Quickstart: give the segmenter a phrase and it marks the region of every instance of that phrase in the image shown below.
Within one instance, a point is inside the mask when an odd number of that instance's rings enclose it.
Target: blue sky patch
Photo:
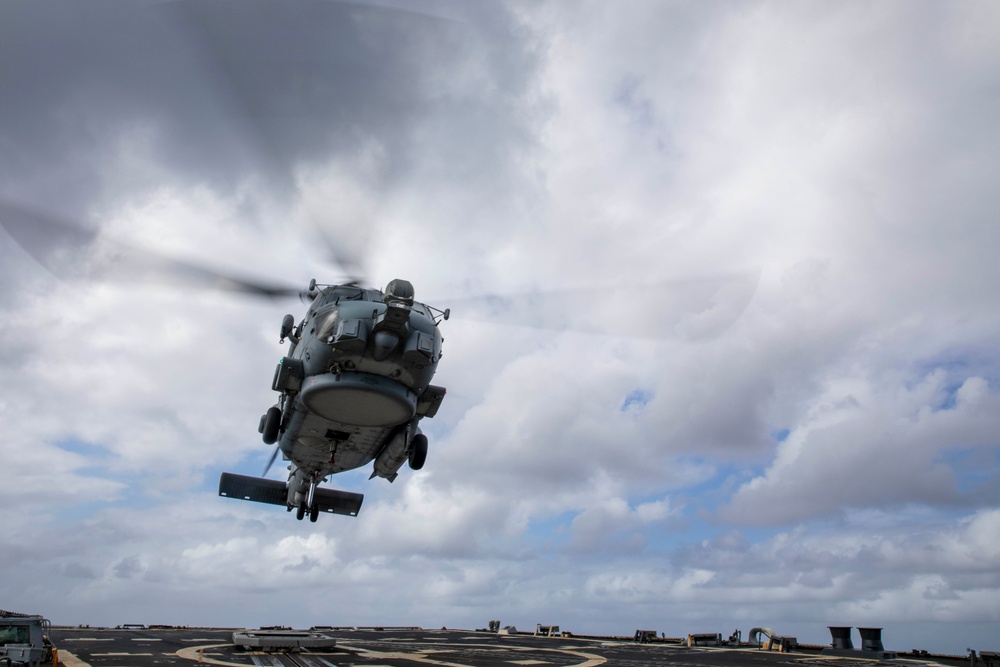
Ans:
[[[530,520],[525,531],[526,537],[539,546],[545,543],[550,546],[564,543],[568,540],[570,526],[573,520],[579,513],[575,511],[566,511],[554,516],[541,519],[534,519]]]
[[[1000,478],[1000,454],[995,445],[983,445],[979,446],[959,447],[942,453],[937,457],[937,461],[945,464],[955,472],[956,478],[956,490],[964,494],[971,493],[983,487],[989,482]]]
[[[71,437],[54,443],[55,446],[65,451],[81,455],[91,459],[96,458],[109,458],[109,453],[105,446]]]
[[[654,396],[653,392],[649,390],[639,389],[635,389],[627,394],[619,410],[625,413],[631,409],[640,410],[648,404]]]

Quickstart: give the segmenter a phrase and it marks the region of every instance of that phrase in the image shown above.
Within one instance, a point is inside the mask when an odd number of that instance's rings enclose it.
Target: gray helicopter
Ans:
[[[286,506],[301,521],[307,514],[314,523],[321,512],[357,516],[364,494],[320,488],[330,475],[374,463],[370,479],[379,476],[392,482],[405,462],[415,471],[423,468],[429,442],[418,426],[422,418],[435,416],[447,390],[430,384],[442,355],[442,337],[437,325],[450,314],[415,301],[413,287],[407,280],[392,280],[384,291],[352,285],[317,285],[313,279],[306,294],[314,299],[304,319],[296,325],[291,314],[284,316],[280,331],[280,342],[290,340],[289,353],[278,362],[271,388],[281,395],[260,419],[259,430],[266,444],[278,444],[264,472],[265,476],[279,453],[290,462],[288,482],[222,472],[218,491],[221,496]]]

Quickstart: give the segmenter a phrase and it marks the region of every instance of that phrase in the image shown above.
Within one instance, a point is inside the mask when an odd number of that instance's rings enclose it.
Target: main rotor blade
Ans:
[[[417,85],[413,61],[398,58],[396,49],[408,40],[430,44],[441,43],[464,24],[426,10],[438,9],[427,3],[402,3],[397,7],[380,4],[307,0],[291,3],[280,0],[199,2],[188,0],[157,4],[151,14],[168,21],[183,40],[184,55],[197,65],[198,79],[206,78],[216,107],[225,111],[225,129],[239,138],[239,151],[250,153],[271,188],[301,194],[302,164],[321,164],[371,152],[369,137],[379,137],[380,150],[394,150],[382,142],[393,141],[399,132],[399,118],[390,110],[407,106],[412,98],[426,93]],[[327,183],[304,188],[327,193],[303,208],[304,219],[316,241],[317,250],[349,276],[346,282],[365,283],[365,265],[376,220],[352,179],[346,190]],[[363,168],[373,183],[381,177],[381,167]],[[185,109],[184,118],[196,116]]]
[[[177,282],[186,285],[271,298],[298,296],[303,290],[272,281],[235,276],[191,262],[172,258],[133,246],[101,237],[97,232],[81,228],[50,214],[25,208],[10,202],[0,201],[0,225],[25,251],[57,277],[64,279],[83,277],[136,281]]]
[[[261,477],[266,477],[266,476],[276,460],[277,457],[280,452],[280,447],[275,443],[274,450],[270,458],[261,475]]]
[[[750,270],[706,277],[627,286],[620,285],[532,292],[504,296],[490,295],[439,302],[448,306],[454,317],[468,320],[569,332],[657,339],[706,340],[719,336],[735,323],[750,304],[759,284],[760,270]]]
[[[334,240],[332,232],[328,230],[322,225],[317,223],[314,227],[325,245],[327,259],[345,272],[346,279],[339,283],[345,285],[361,285],[367,283],[366,274],[363,262],[364,251],[358,252]]]

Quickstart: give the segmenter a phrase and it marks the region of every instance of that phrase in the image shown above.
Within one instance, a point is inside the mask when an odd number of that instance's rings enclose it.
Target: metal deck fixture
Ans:
[[[48,638],[51,623],[42,616],[0,610],[0,661],[33,667],[52,660],[53,647]]]
[[[876,651],[880,652],[884,650],[883,644],[881,638],[882,628],[866,628],[858,627],[860,633],[862,642],[862,650],[867,651]]]
[[[832,648],[837,649],[843,649],[850,650],[854,649],[851,637],[851,631],[854,626],[828,626],[832,636]]]
[[[269,652],[280,652],[299,651],[306,649],[331,648],[336,645],[336,639],[322,633],[309,631],[277,630],[247,630],[234,632],[232,638],[235,645],[245,650],[257,650]]]

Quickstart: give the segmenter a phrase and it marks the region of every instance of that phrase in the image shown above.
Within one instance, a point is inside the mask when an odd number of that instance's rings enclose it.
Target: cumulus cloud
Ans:
[[[774,461],[763,474],[740,486],[725,514],[733,521],[776,523],[834,515],[853,507],[882,507],[912,503],[932,505],[961,504],[963,500],[948,455],[951,451],[992,446],[999,423],[997,397],[983,378],[967,378],[957,387],[946,386],[951,379],[942,371],[936,371],[911,387],[900,386],[897,379],[887,389],[879,387],[863,374],[833,382],[826,393],[818,397],[806,419],[778,446]]]

